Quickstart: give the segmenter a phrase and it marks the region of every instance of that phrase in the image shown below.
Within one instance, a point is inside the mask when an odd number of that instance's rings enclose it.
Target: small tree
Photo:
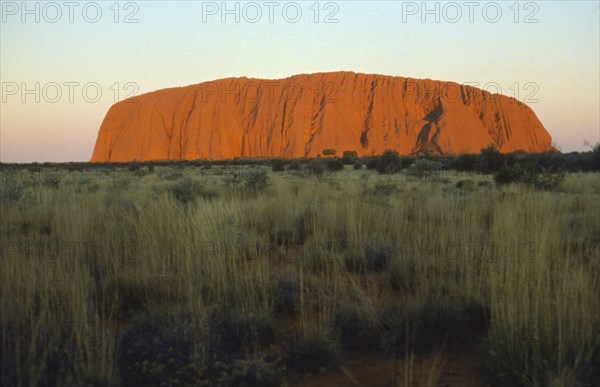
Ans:
[[[400,171],[402,166],[401,158],[397,152],[391,150],[387,150],[378,158],[376,166],[376,170],[380,173],[385,174],[392,174]]]
[[[458,171],[473,171],[476,165],[478,156],[475,154],[461,154],[456,158],[452,164],[452,167]]]
[[[265,191],[270,185],[270,180],[267,168],[261,167],[260,168],[252,169],[245,175],[244,180],[245,187],[252,192],[259,193]]]
[[[486,148],[482,149],[479,155],[475,166],[477,170],[483,173],[492,173],[497,171],[501,168],[503,164],[502,155],[495,144],[491,144]]]
[[[324,161],[323,160],[313,159],[308,164],[306,168],[314,175],[317,180],[322,180],[326,171],[327,167]]]
[[[327,148],[329,149],[324,149],[322,153],[325,156],[330,156],[332,157],[336,155],[336,150],[331,148]]]
[[[347,165],[351,165],[355,164],[358,158],[358,154],[356,151],[352,151],[346,150],[347,151],[343,151],[343,153],[342,162]]]

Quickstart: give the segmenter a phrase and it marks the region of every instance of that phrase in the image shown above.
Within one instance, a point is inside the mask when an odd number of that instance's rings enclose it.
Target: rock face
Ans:
[[[299,75],[279,80],[231,78],[184,87],[156,91],[119,102],[111,107],[101,126],[92,158],[94,162],[115,161],[186,159],[219,159],[243,157],[311,157],[333,147],[339,155],[345,150],[357,151],[359,155],[379,154],[390,148],[404,154],[426,153],[433,154],[477,153],[491,144],[496,144],[501,152],[523,151],[540,152],[552,150],[550,135],[529,107],[510,97],[489,93],[473,87],[446,82],[344,72]]]

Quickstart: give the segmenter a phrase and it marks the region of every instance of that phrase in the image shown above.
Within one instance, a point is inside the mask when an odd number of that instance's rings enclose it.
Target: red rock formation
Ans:
[[[490,94],[479,89],[454,83],[347,72],[304,74],[280,80],[266,80],[242,78],[231,78],[179,88],[160,90],[120,102],[111,107],[101,127],[91,161],[117,161],[183,159],[217,159],[243,157],[294,157],[315,156],[327,148],[335,148],[340,155],[344,150],[355,150],[360,155],[379,154],[390,148],[404,154],[426,152],[438,154],[476,153],[491,144],[496,144],[501,152],[517,151],[542,152],[551,150],[551,137],[529,107],[511,97]]]

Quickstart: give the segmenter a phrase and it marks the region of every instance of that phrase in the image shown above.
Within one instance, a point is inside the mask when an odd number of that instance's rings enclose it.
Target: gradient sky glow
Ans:
[[[434,13],[423,14],[423,1],[318,1],[319,15],[316,23],[314,1],[296,2],[302,13],[297,22],[286,21],[283,14],[284,5],[291,20],[296,15],[289,1],[276,1],[272,24],[265,1],[255,1],[263,13],[258,23],[250,23],[256,14],[248,2],[239,2],[240,20],[237,24],[232,13],[223,24],[221,12],[214,15],[203,14],[203,9],[222,8],[223,2],[188,1],[74,2],[72,23],[66,2],[1,1],[0,78],[2,85],[2,100],[0,116],[0,162],[86,161],[90,159],[100,124],[110,106],[133,90],[139,94],[162,88],[187,85],[227,77],[283,78],[294,74],[345,70],[359,72],[432,79],[484,85],[494,81],[504,94],[516,97],[531,106],[562,151],[585,150],[584,141],[594,144],[600,140],[600,5],[599,1],[477,2],[470,21],[467,2],[427,2],[426,7]],[[334,23],[323,23],[325,16],[336,10]],[[125,23],[124,18],[133,12],[137,23]],[[69,100],[69,83],[74,85],[73,100]],[[227,7],[235,10],[236,2],[229,1]],[[23,14],[23,3],[33,13]],[[135,89],[124,89],[127,83],[134,85]],[[95,87],[103,94],[96,99]],[[23,86],[34,91],[23,94]],[[496,17],[496,8],[503,13]],[[86,95],[81,89],[88,86]]]

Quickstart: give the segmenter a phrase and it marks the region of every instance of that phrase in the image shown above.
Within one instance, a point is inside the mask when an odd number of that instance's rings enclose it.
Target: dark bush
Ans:
[[[378,159],[376,166],[376,170],[380,173],[385,174],[391,174],[399,172],[402,168],[402,162],[400,157],[398,153],[394,151],[388,150],[383,153]]]
[[[174,184],[168,189],[171,193],[177,200],[183,204],[189,203],[200,197],[207,199],[211,199],[217,196],[216,193],[206,189],[202,183],[198,181],[194,180],[190,178],[186,178]]]
[[[288,165],[288,170],[299,171],[302,169],[302,165],[299,161],[295,160]]]
[[[372,158],[368,158],[365,165],[366,165],[367,170],[375,170],[377,166],[378,160],[378,158],[374,157],[370,157]]]
[[[490,309],[475,300],[452,299],[440,296],[438,297],[429,297],[423,301],[412,304],[395,305],[385,310],[382,314],[383,335],[382,340],[383,349],[393,352],[403,351],[408,345],[416,354],[427,353],[445,344],[450,346],[463,343],[465,339],[474,338],[485,333],[489,327]]]
[[[335,369],[340,366],[341,358],[341,351],[339,342],[329,332],[316,328],[303,330],[294,335],[287,348],[288,356],[286,360],[287,369],[297,372],[304,372],[315,373],[322,370]]]
[[[557,172],[564,171],[566,167],[566,163],[565,159],[563,155],[557,152],[545,152],[547,153],[533,155],[531,154],[527,155],[526,161],[529,163],[536,162],[546,171],[555,171]]]
[[[405,169],[410,167],[416,162],[416,158],[412,156],[403,156],[399,159],[401,159],[401,165],[402,169]]]
[[[342,348],[346,350],[357,351],[373,351],[378,348],[379,330],[378,321],[374,321],[363,315],[357,307],[353,308],[349,307],[343,307],[335,314],[335,326],[339,334],[340,343]]]
[[[194,346],[196,338],[195,331],[189,322],[189,317],[159,312],[147,312],[137,316],[127,325],[120,336],[117,351],[117,363],[124,386],[143,386],[184,385],[193,383],[201,378],[204,371],[202,363],[195,359]]]
[[[392,251],[380,238],[374,237],[367,241],[362,251],[357,253],[352,250],[347,250],[344,261],[347,270],[354,272],[366,271],[371,272],[379,272],[387,268],[391,261]]]
[[[351,151],[345,150],[347,151],[343,151],[343,153],[342,162],[346,165],[352,165],[356,163],[358,159],[358,153],[355,151]]]
[[[294,313],[298,311],[300,300],[300,286],[295,279],[282,278],[277,281],[274,286],[273,291],[274,308],[277,313]]]
[[[452,164],[452,168],[458,171],[471,171],[475,170],[476,165],[478,156],[474,154],[462,154],[456,158]]]
[[[337,159],[328,159],[326,160],[325,160],[327,168],[330,171],[340,171],[344,169],[344,164],[341,160]]]
[[[561,171],[549,171],[544,169],[538,162],[534,160],[526,164],[518,162],[511,165],[505,164],[494,176],[495,182],[500,185],[515,183],[519,183],[531,185],[540,190],[552,190],[558,188],[564,179],[565,174]]]
[[[285,160],[273,160],[272,165],[271,163],[272,171],[275,172],[281,172],[285,170],[286,164]]]
[[[309,171],[317,178],[320,179],[322,178],[327,168],[327,166],[324,160],[320,159],[312,159],[308,164],[306,168]]]
[[[422,159],[418,159],[408,170],[408,174],[419,177],[424,177],[434,173],[439,172],[442,168],[442,163],[438,161],[432,160]]]
[[[335,149],[324,149],[322,153],[324,157],[325,156],[335,156],[336,152],[337,153]]]
[[[141,164],[138,162],[131,162],[127,164],[127,167],[129,171],[134,172],[138,171],[141,167]]]
[[[379,239],[370,239],[366,244],[364,249],[366,268],[369,271],[373,271],[377,272],[386,269],[389,265],[391,260],[392,250],[384,242]]]
[[[208,350],[212,357],[220,359],[230,360],[243,354],[244,349],[252,345],[259,345],[261,346],[273,344],[275,339],[273,322],[268,316],[254,315],[239,316],[228,310],[223,309],[214,313],[210,322],[208,339],[209,343]]]
[[[488,174],[496,172],[502,167],[503,163],[503,158],[497,146],[492,144],[486,148],[482,149],[480,153],[477,158],[477,161],[475,165],[476,170],[482,173]]]
[[[355,170],[359,170],[362,169],[363,164],[359,161],[356,161],[353,165],[353,169]]]

